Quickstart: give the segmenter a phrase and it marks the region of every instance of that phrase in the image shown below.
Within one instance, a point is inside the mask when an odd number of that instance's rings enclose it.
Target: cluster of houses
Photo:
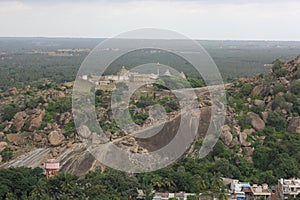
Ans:
[[[194,193],[189,193],[181,192],[177,193],[161,192],[156,192],[158,193],[154,193],[154,198],[153,196],[152,200],[168,200],[172,198],[175,198],[179,200],[187,200],[189,196],[196,196],[196,194]],[[144,200],[146,199],[146,195],[143,192],[143,190],[139,190],[138,188],[138,197],[135,199],[140,200]]]
[[[251,185],[250,183],[245,182],[241,182],[238,180],[227,179],[223,179],[225,184],[229,185],[228,194],[227,192],[228,199],[235,200],[257,200],[261,199],[270,200],[284,199],[295,198],[300,197],[300,179],[293,178],[289,179],[285,179],[281,178],[278,183],[276,188],[270,189],[268,185],[264,184],[260,185],[256,184]],[[175,198],[179,200],[187,200],[189,196],[199,196],[199,199],[202,199],[200,194],[180,192],[178,193],[170,193],[166,192],[164,193],[154,193],[154,196],[152,200],[167,200],[171,198]],[[49,159],[45,162],[44,166],[46,178],[52,177],[57,175],[61,164],[54,159]],[[143,190],[138,190],[138,197],[135,199],[142,200],[146,199],[146,195],[144,194]]]
[[[224,183],[228,185],[228,189],[226,193],[227,199],[234,200],[261,200],[259,199],[272,200],[285,199],[296,198],[300,197],[300,179],[290,178],[292,179],[282,179],[278,180],[278,186],[270,189],[268,185],[264,184],[260,185],[256,184],[251,185],[250,183],[246,182],[240,182],[239,180],[227,179],[223,179]],[[153,191],[154,195],[153,200],[167,200],[175,198],[178,200],[188,200],[190,196],[194,196],[198,199],[212,199],[203,194],[187,193],[183,192],[175,193],[163,192],[165,193],[157,192]],[[138,197],[135,199],[141,200],[145,200],[146,196],[142,190],[138,190]]]
[[[300,179],[290,178],[292,179],[282,179],[278,180],[278,184],[276,188],[272,189],[269,188],[267,184],[263,184],[261,185],[255,184],[251,185],[248,183],[239,182],[238,180],[232,180],[231,184],[230,185],[231,199],[242,200],[251,200],[264,199],[269,200],[284,199],[300,197]]]

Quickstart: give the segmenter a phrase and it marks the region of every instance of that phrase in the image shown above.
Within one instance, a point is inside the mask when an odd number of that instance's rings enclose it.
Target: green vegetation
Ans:
[[[1,157],[2,155],[3,162],[10,161],[8,160],[12,159],[13,155],[13,152],[10,148],[6,147],[5,148],[2,152],[0,152]]]
[[[290,89],[292,93],[296,95],[300,94],[300,80],[294,80],[291,84]]]
[[[19,110],[19,107],[17,105],[13,104],[8,104],[10,105],[4,105],[1,109],[0,107],[0,112],[2,121],[8,120],[9,122]]]

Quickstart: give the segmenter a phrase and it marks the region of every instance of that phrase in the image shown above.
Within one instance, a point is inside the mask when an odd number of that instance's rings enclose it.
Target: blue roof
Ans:
[[[248,183],[244,183],[240,185],[242,186],[240,187],[249,188],[252,186]]]

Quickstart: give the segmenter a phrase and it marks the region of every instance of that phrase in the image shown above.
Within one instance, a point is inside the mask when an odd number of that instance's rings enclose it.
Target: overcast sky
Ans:
[[[112,37],[120,33],[134,29],[143,28],[160,28],[173,30],[194,39],[219,39],[223,40],[227,39],[240,40],[300,40],[300,1],[296,0],[172,0],[174,1],[154,0],[137,1],[131,0],[48,0],[42,1],[36,0],[22,0],[18,1],[10,0],[0,0],[0,36],[31,36],[54,37],[94,37],[99,38],[108,37]]]

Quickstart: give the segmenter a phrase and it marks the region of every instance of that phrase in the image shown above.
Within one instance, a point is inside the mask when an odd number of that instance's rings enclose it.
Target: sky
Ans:
[[[110,38],[115,36],[123,32],[141,28],[153,28],[168,29],[182,34],[193,39],[226,40],[277,40],[300,41],[300,1],[296,0],[185,0],[102,0],[0,0],[0,37],[77,37]]]

